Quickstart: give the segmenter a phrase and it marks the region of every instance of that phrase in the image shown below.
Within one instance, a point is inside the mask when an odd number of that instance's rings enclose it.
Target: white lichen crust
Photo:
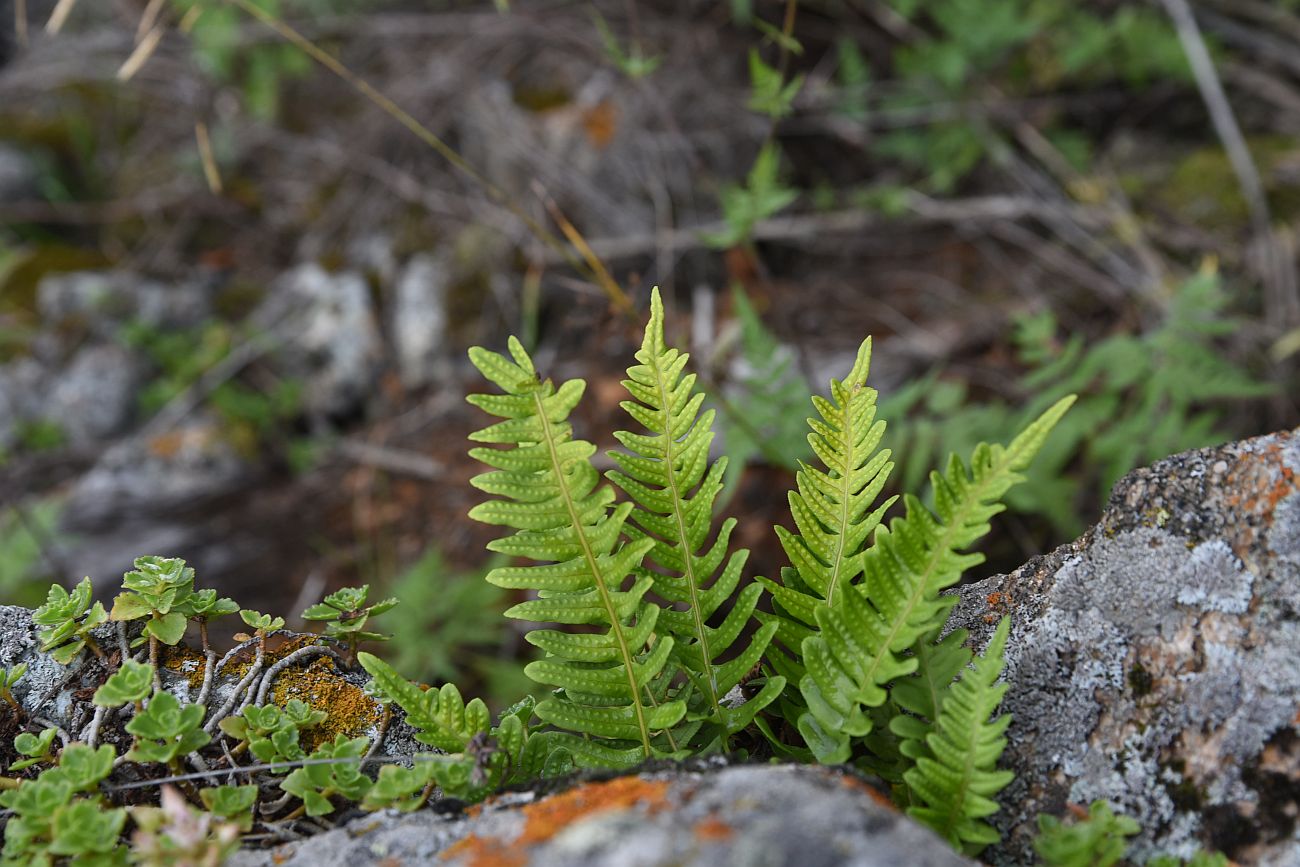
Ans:
[[[984,854],[991,864],[1034,864],[1030,845],[1038,812],[1062,815],[1066,802],[1085,804],[1099,798],[1138,820],[1143,830],[1130,849],[1138,864],[1158,852],[1189,856],[1200,846],[1223,851],[1239,864],[1300,864],[1300,834],[1296,823],[1300,782],[1300,431],[1175,456],[1129,475],[1116,486],[1107,514],[1085,537],[1015,571],[963,587],[952,625],[971,628],[973,646],[980,646],[1002,613],[1013,616],[1006,675],[1010,685],[1003,709],[1014,714],[1004,764],[1018,774],[995,818],[1005,842]]]

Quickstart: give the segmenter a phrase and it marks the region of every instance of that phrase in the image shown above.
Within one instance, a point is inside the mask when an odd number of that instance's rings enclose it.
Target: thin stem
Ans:
[[[611,633],[614,637],[622,660],[645,758],[651,756],[650,735],[638,686],[636,682],[633,658],[609,590],[602,579],[598,560],[584,529],[582,520],[565,481],[562,463],[556,448],[556,438],[539,390],[532,393],[537,417],[543,427],[543,438],[550,458],[551,466],[589,571],[611,624]]]

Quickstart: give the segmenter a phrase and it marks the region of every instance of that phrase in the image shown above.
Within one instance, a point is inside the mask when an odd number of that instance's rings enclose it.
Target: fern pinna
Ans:
[[[1010,722],[1010,715],[990,719],[1008,686],[996,682],[1004,667],[1003,654],[1009,630],[1009,618],[1001,619],[980,659],[971,668],[966,668],[972,654],[962,646],[967,633],[957,629],[940,642],[921,641],[916,654],[922,658],[917,678],[905,678],[894,686],[891,696],[906,713],[896,716],[889,727],[902,739],[901,752],[915,764],[904,775],[909,802],[908,812],[947,838],[954,847],[973,855],[1000,839],[998,832],[983,819],[999,809],[992,797],[1012,782],[1013,772],[996,770],[996,763],[1007,743],[1003,735]]]
[[[508,343],[511,358],[477,347],[470,350],[471,360],[483,375],[502,389],[503,395],[471,394],[468,401],[503,420],[471,435],[475,442],[503,444],[509,448],[477,447],[470,455],[495,469],[472,478],[472,485],[497,497],[474,507],[469,516],[483,522],[518,529],[513,535],[490,543],[491,551],[542,562],[538,565],[498,567],[486,579],[501,588],[536,590],[538,598],[514,605],[506,616],[546,623],[599,626],[602,632],[576,634],[554,629],[534,629],[526,639],[546,652],[546,658],[529,664],[525,670],[534,681],[560,688],[555,695],[535,708],[540,719],[571,732],[613,740],[606,744],[575,736],[566,744],[578,764],[626,766],[665,750],[654,742],[657,734],[679,723],[687,711],[684,701],[664,698],[661,675],[673,650],[674,639],[654,632],[661,609],[644,597],[654,581],[648,574],[634,574],[655,541],[647,538],[620,539],[633,504],[624,502],[611,509],[614,495],[589,462],[596,447],[575,437],[567,419],[583,394],[585,382],[571,379],[558,387],[541,380],[522,345],[513,336]]]
[[[620,403],[624,410],[650,433],[646,435],[618,431],[614,434],[627,451],[609,453],[620,469],[606,475],[637,504],[624,531],[635,541],[651,540],[646,565],[638,574],[654,579],[654,593],[673,605],[659,613],[659,627],[674,638],[673,655],[690,682],[687,723],[709,721],[696,742],[705,746],[717,742],[725,747],[728,736],[749,725],[755,713],[775,700],[786,684],[782,676],[769,677],[757,694],[741,705],[724,705],[723,699],[761,659],[777,627],[770,623],[759,628],[747,647],[723,664],[714,661],[730,650],[751,620],[763,589],[754,583],[735,594],[749,550],[726,551],[736,520],[728,517],[713,534],[713,505],[723,487],[727,457],[708,464],[714,410],[700,411],[705,394],[695,391],[696,374],[682,374],[690,356],[665,344],[663,307],[657,288],[651,295],[651,313],[640,351],[623,384],[633,399]],[[734,602],[721,624],[714,628],[706,623],[729,600]]]

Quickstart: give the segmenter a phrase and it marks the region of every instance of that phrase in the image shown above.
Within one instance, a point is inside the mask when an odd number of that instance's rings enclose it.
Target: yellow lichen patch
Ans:
[[[382,707],[360,688],[343,680],[335,669],[333,660],[328,657],[316,657],[302,667],[292,665],[277,676],[270,693],[270,703],[283,707],[289,700],[296,698],[307,703],[316,709],[327,711],[328,717],[323,723],[302,733],[302,746],[310,752],[325,741],[332,741],[338,733],[350,738],[362,735],[377,726],[382,717]]]
[[[183,677],[194,690],[200,689],[204,678],[206,660],[201,652],[181,644],[174,646],[163,645],[159,652],[159,664],[162,669],[176,673]]]

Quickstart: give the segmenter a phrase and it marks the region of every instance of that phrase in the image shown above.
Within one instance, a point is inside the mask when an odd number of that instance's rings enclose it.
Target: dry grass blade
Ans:
[[[195,136],[206,180],[210,190],[215,195],[221,195],[223,191],[222,181],[212,147],[207,125],[200,121],[195,123]]]
[[[137,45],[135,49],[119,69],[116,75],[118,80],[124,82],[129,80],[140,71],[157,49],[165,32],[161,26],[154,26]]]
[[[57,34],[62,28],[76,3],[76,0],[59,0],[46,24],[46,32],[52,34]]]
[[[1217,134],[1223,146],[1249,209],[1266,284],[1266,297],[1271,319],[1282,325],[1291,325],[1300,314],[1300,294],[1293,262],[1287,261],[1274,233],[1263,185],[1244,136],[1234,114],[1192,11],[1186,0],[1161,0],[1172,21]]]

